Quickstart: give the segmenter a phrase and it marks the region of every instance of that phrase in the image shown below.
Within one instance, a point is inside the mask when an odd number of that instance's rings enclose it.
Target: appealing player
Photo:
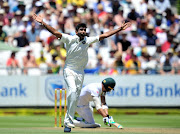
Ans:
[[[102,83],[93,83],[89,84],[82,88],[78,102],[76,112],[82,117],[75,117],[74,123],[76,127],[90,128],[94,128],[99,127],[102,125],[95,123],[93,116],[93,107],[92,107],[90,102],[93,101],[96,109],[100,115],[102,115],[104,123],[109,126],[110,126],[114,123],[112,116],[109,116],[108,113],[108,105],[107,107],[105,96],[106,92],[109,92],[113,90],[116,84],[115,80],[112,78],[107,78],[103,80]],[[124,128],[121,126],[119,126],[119,128]],[[100,100],[101,97],[101,102]]]
[[[45,23],[42,16],[34,14],[33,19],[38,22],[42,25],[50,32],[54,35],[64,43],[66,44],[66,48],[67,54],[64,68],[63,73],[64,79],[66,83],[67,87],[68,94],[67,95],[67,111],[66,116],[64,121],[65,129],[64,127],[64,132],[70,132],[72,127],[75,127],[73,123],[74,116],[76,107],[77,107],[77,100],[79,96],[82,86],[84,78],[84,70],[88,60],[88,57],[87,50],[90,44],[100,41],[120,31],[124,30],[130,26],[132,24],[129,22],[125,23],[122,23],[122,26],[117,29],[107,32],[98,36],[91,37],[87,37],[86,28],[86,24],[82,23],[78,24],[76,27],[76,35],[74,36],[58,32],[57,30],[50,26]]]

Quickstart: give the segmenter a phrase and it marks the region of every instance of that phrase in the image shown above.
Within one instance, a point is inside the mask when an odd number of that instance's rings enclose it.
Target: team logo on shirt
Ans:
[[[54,102],[55,90],[56,88],[60,89],[63,88],[63,77],[59,76],[50,76],[52,77],[47,77],[45,81],[45,92],[48,99]],[[57,98],[59,101],[59,90],[57,94]],[[64,94],[61,96],[64,97]]]
[[[81,42],[84,44],[87,42],[85,40]]]

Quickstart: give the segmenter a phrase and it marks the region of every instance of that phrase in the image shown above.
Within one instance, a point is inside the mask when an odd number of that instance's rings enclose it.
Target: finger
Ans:
[[[37,17],[36,14],[33,14],[32,18],[35,19]]]
[[[34,16],[37,17],[37,16],[34,12]]]
[[[32,18],[35,19],[36,18],[33,14]]]

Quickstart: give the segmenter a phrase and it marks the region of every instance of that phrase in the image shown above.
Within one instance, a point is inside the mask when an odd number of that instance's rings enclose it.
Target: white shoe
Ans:
[[[74,123],[76,127],[87,128],[96,128],[101,127],[101,125],[96,123],[95,124],[91,124],[83,121],[73,120],[73,124]]]
[[[64,126],[71,128],[75,128],[75,125],[72,123],[68,122],[63,124],[66,125]]]

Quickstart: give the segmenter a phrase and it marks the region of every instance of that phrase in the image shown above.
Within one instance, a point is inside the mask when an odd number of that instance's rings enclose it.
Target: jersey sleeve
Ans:
[[[88,37],[87,41],[88,45],[92,44],[99,41],[99,36],[95,36],[93,37]]]
[[[61,38],[57,38],[59,39],[64,43],[67,45],[68,43],[69,45],[69,41],[70,42],[72,38],[71,35],[66,34],[62,33],[62,37]]]

